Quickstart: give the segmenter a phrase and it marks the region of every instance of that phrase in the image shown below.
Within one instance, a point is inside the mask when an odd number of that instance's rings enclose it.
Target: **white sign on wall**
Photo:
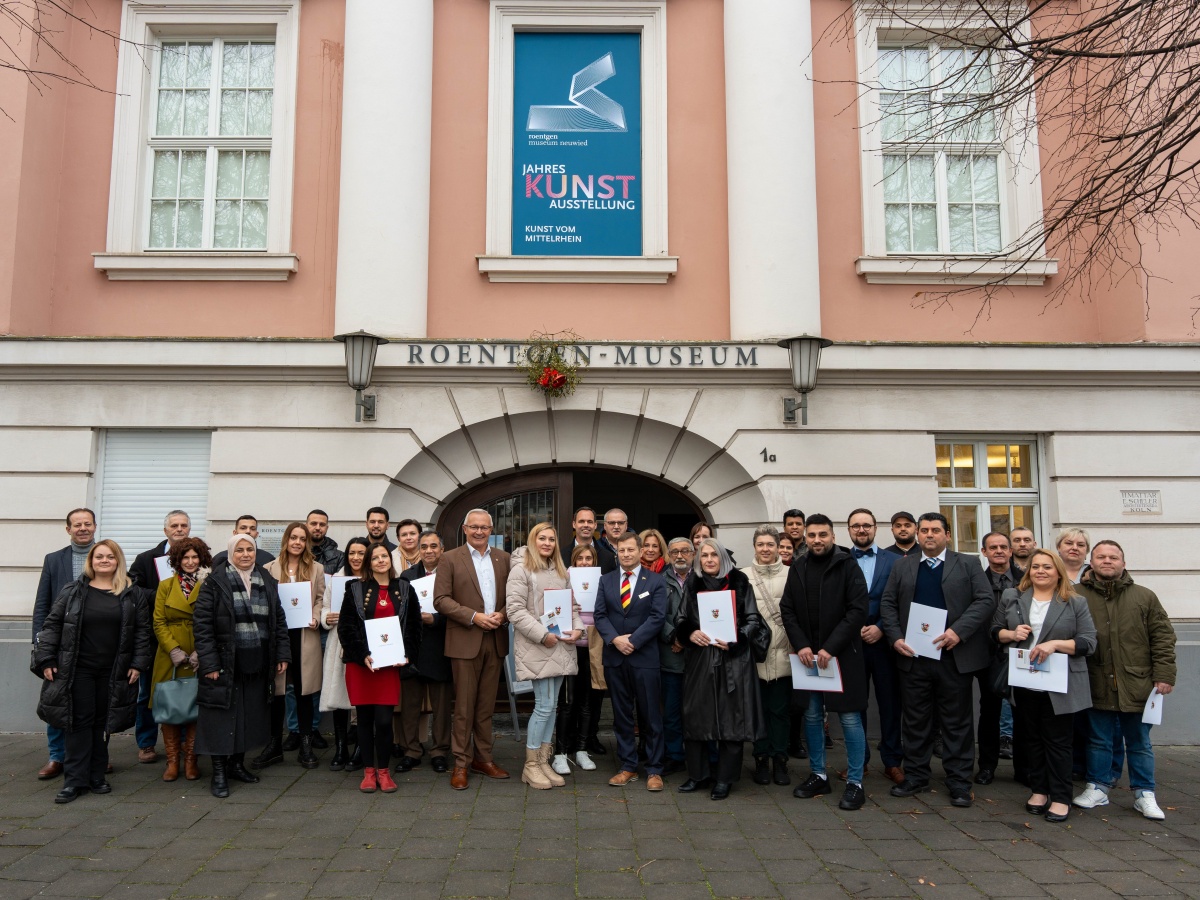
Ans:
[[[1123,515],[1162,515],[1161,490],[1120,490],[1122,510]]]

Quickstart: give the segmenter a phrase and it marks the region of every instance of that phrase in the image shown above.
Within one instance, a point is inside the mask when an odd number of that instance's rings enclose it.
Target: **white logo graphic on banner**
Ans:
[[[527,123],[527,131],[570,132],[627,132],[624,107],[598,90],[596,86],[616,75],[611,52],[573,74],[568,98],[571,105],[530,105]]]

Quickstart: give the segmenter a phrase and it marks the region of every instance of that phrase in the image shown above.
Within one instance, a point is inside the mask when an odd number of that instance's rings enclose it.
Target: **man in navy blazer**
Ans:
[[[32,617],[32,639],[35,644],[53,602],[64,586],[77,579],[82,572],[86,557],[95,541],[96,526],[95,515],[90,509],[77,508],[66,515],[66,529],[71,541],[66,547],[46,555],[36,593]],[[65,756],[64,734],[61,729],[48,725],[47,734],[49,760],[38,772],[39,781],[57,777],[62,773]]]
[[[661,711],[661,688],[658,640],[666,615],[668,601],[666,585],[661,576],[640,566],[641,540],[635,532],[626,532],[617,539],[618,569],[601,577],[594,611],[595,625],[602,638],[605,676],[612,703],[620,769],[608,784],[621,787],[637,779],[638,755],[634,732],[635,716],[646,753],[647,791],[661,791],[665,748]]]
[[[894,565],[901,557],[876,545],[877,521],[870,509],[858,508],[849,515],[847,524],[851,541],[850,551],[867,580],[869,604],[867,620],[861,631],[869,692],[873,684],[876,696],[881,738],[877,748],[882,758],[885,776],[897,784],[904,781],[901,724],[900,682],[896,668],[894,652],[885,639],[879,624],[881,599]],[[867,746],[866,761],[870,762],[871,750]]]

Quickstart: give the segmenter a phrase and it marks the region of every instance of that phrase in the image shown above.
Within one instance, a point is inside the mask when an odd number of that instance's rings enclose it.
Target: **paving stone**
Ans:
[[[373,896],[381,880],[380,872],[325,872],[316,880],[308,896],[316,897],[360,898]]]
[[[765,873],[758,871],[734,871],[718,872],[708,871],[707,880],[714,896],[719,897],[764,897],[777,895],[777,889]]]

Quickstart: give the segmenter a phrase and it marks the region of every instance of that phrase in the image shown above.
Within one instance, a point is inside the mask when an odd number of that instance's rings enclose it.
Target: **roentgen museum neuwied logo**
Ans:
[[[598,85],[613,77],[617,72],[610,52],[573,74],[568,95],[569,105],[530,105],[526,131],[573,132],[627,132],[624,107],[597,89]]]

